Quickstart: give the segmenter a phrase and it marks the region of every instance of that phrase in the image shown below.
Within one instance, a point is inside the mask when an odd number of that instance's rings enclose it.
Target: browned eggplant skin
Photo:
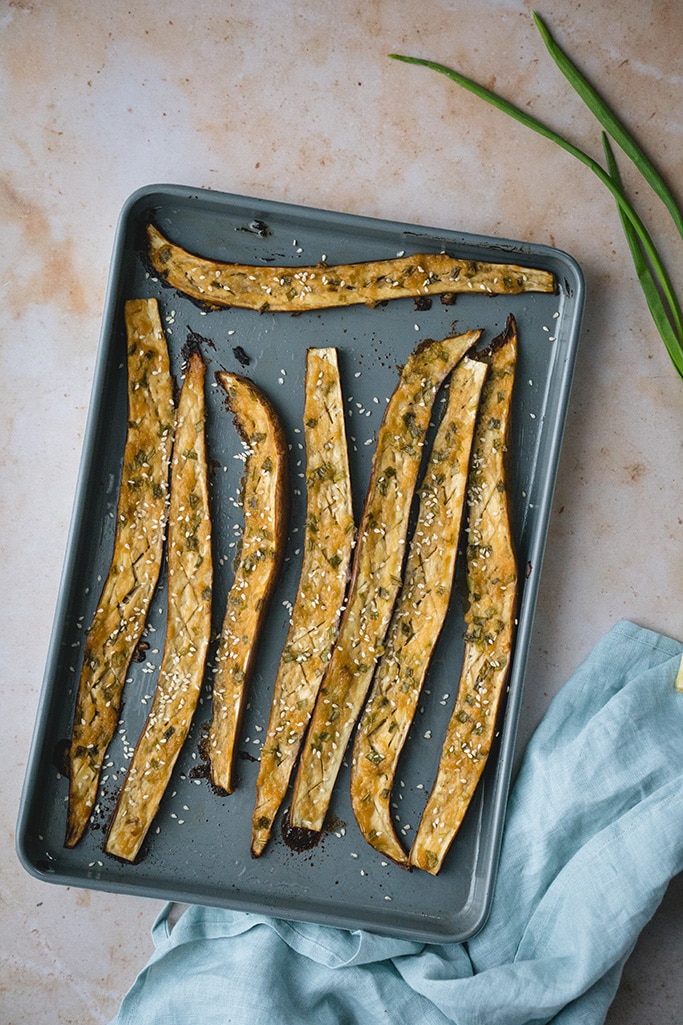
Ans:
[[[233,791],[236,747],[258,643],[283,562],[288,532],[289,510],[288,445],[278,414],[270,401],[252,381],[242,375],[220,371],[215,377],[223,388],[238,431],[246,447],[245,469],[242,487],[244,522],[240,552],[233,581],[227,599],[220,639],[213,669],[213,710],[207,740],[207,751],[213,785],[229,794]]]
[[[149,715],[135,748],[117,804],[105,846],[106,853],[134,862],[156,814],[190,727],[199,698],[210,637],[213,574],[206,451],[204,391],[205,364],[196,351],[190,358],[179,400],[172,468],[168,536],[168,603],[166,637],[158,681]]]
[[[393,606],[400,587],[410,509],[435,396],[441,384],[461,358],[476,342],[482,332],[473,331],[441,341],[425,340],[409,357],[389,402],[380,427],[367,496],[359,530],[348,597],[339,632],[320,690],[304,743],[293,790],[290,819],[292,826],[321,831],[345,751],[379,659]]]
[[[420,491],[419,511],[408,554],[403,584],[392,615],[385,646],[354,740],[351,776],[352,809],[361,832],[371,846],[401,866],[408,867],[410,859],[394,828],[390,804],[398,761],[412,723],[431,659],[448,612],[453,584],[473,433],[480,394],[487,369],[484,363],[465,356],[450,377],[448,401],[432,447]]]
[[[555,292],[555,277],[547,271],[510,264],[496,264],[453,258],[444,253],[424,253],[390,259],[334,266],[325,265],[283,267],[242,265],[211,260],[188,252],[165,237],[152,223],[147,228],[148,251],[151,264],[162,280],[180,292],[212,307],[237,307],[259,310],[295,312],[356,304],[372,306],[394,299],[456,293],[515,294],[526,292]]]
[[[75,710],[69,755],[69,795],[65,847],[73,848],[81,839],[95,805],[101,771],[107,749],[117,727],[122,694],[130,662],[141,637],[161,566],[167,515],[169,466],[174,434],[173,386],[168,351],[155,299],[127,301],[124,308],[127,342],[128,388],[128,425],[117,509],[114,545],[110,568],[87,636]]]
[[[516,323],[511,315],[502,334],[490,347],[489,374],[483,390],[468,485],[469,516],[467,553],[468,607],[465,617],[466,626],[464,659],[456,702],[447,728],[436,779],[417,831],[410,858],[411,865],[435,875],[440,871],[452,843],[459,830],[487,761],[493,740],[497,714],[509,672],[515,625],[518,579],[509,518],[506,475],[505,470],[518,343]]]

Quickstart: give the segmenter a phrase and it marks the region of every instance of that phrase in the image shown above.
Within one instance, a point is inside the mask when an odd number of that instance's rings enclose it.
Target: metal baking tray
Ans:
[[[26,870],[46,882],[220,906],[434,942],[461,941],[475,933],[485,921],[494,883],[506,807],[516,730],[540,572],[584,302],[583,276],[575,260],[557,249],[163,184],[138,190],[124,205],[117,228],[73,518],[18,822],[17,851]],[[441,873],[436,877],[390,864],[364,841],[355,825],[348,794],[348,766],[343,767],[333,798],[329,824],[316,847],[300,852],[289,846],[279,826],[261,859],[250,857],[250,827],[260,742],[264,735],[273,682],[288,623],[288,605],[296,592],[305,509],[302,421],[304,356],[308,346],[338,346],[357,514],[362,508],[378,425],[402,363],[420,340],[482,327],[484,345],[503,329],[509,312],[517,319],[520,341],[511,448],[511,514],[522,579],[521,603],[509,684],[495,744],[477,792]],[[146,661],[131,664],[119,729],[111,745],[92,822],[80,844],[72,851],[63,847],[68,782],[60,770],[69,735],[84,638],[109,566],[127,415],[123,304],[127,298],[153,296],[159,300],[176,379],[180,375],[188,332],[201,336],[207,365],[208,431],[214,525],[216,624],[221,622],[241,520],[237,504],[242,468],[240,442],[212,376],[217,368],[247,373],[269,395],[281,415],[291,448],[292,508],[287,557],[260,648],[240,743],[239,787],[230,797],[212,792],[200,751],[211,702],[208,683],[169,787],[137,864],[123,863],[103,853],[105,833],[134,743],[147,713],[162,652],[165,617],[164,574],[148,621]],[[417,309],[413,299],[399,299],[372,309],[359,306],[296,315],[238,310],[207,311],[150,275],[142,235],[149,218],[184,248],[215,259],[271,265],[334,264],[445,250],[458,257],[543,267],[557,275],[557,293],[499,297],[468,293],[447,306],[434,297],[429,309]],[[433,779],[459,676],[463,642],[462,593],[458,587],[428,675],[424,696],[399,767],[395,797],[397,823],[409,846]]]

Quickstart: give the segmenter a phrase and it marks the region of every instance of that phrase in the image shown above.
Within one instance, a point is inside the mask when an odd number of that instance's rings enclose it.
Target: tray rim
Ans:
[[[562,263],[572,280],[564,279],[571,304],[566,357],[556,369],[558,400],[542,492],[536,499],[537,522],[531,540],[530,552],[535,572],[526,580],[518,613],[514,661],[511,669],[496,761],[492,818],[493,828],[488,835],[488,856],[476,861],[476,875],[485,879],[485,892],[478,915],[471,917],[467,928],[437,936],[433,929],[422,933],[413,926],[392,926],[390,930],[359,924],[352,914],[335,913],[333,925],[436,943],[462,942],[477,933],[488,919],[500,854],[510,787],[524,683],[550,517],[579,344],[585,301],[585,278],[577,259],[562,249],[545,244],[479,234],[215,190],[164,182],[145,185],[132,192],[122,205],[115,226],[83,438],[53,617],[20,799],[14,845],[20,863],[31,876],[45,882],[162,900],[177,900],[184,903],[207,903],[294,920],[330,924],[330,916],[323,913],[269,910],[264,904],[249,900],[219,902],[199,900],[197,894],[177,889],[171,897],[162,887],[141,886],[110,880],[104,885],[92,886],[96,880],[51,872],[36,866],[27,849],[30,787],[44,750],[47,723],[42,711],[51,688],[51,669],[58,654],[61,623],[76,562],[76,551],[83,523],[85,482],[92,460],[98,421],[98,398],[106,381],[110,329],[119,297],[116,293],[124,257],[123,237],[136,206],[158,195],[185,203],[199,198],[205,202],[241,204],[279,215],[328,220],[338,227],[414,236],[415,242],[425,237],[458,247],[480,249],[483,245],[502,254],[515,254],[520,265],[543,260]],[[464,908],[473,903],[475,872]]]

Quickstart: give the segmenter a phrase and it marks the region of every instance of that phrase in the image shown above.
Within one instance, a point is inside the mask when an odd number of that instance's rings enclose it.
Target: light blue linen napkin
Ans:
[[[491,915],[482,930],[466,944],[432,945],[206,907],[190,906],[171,932],[166,908],[153,927],[156,951],[129,991],[112,1025],[323,1025],[493,1025],[596,1025],[603,1021],[636,938],[658,906],[670,879],[683,869],[683,695],[674,686],[683,653],[683,644],[623,621],[609,631],[557,695],[528,746],[511,794]]]

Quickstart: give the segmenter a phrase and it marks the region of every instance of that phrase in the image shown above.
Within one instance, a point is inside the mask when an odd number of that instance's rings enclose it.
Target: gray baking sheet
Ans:
[[[172,900],[215,905],[435,942],[464,940],[479,929],[487,916],[498,860],[529,641],[584,301],[583,276],[574,259],[552,248],[311,209],[173,185],[152,185],[132,195],[122,211],[116,235],[74,513],[18,823],[17,850],[26,870],[45,881]],[[502,330],[510,312],[517,320],[520,342],[511,445],[510,509],[523,586],[509,686],[493,751],[463,825],[439,876],[401,869],[370,848],[357,830],[348,795],[348,766],[341,770],[325,832],[315,848],[295,851],[278,824],[270,844],[259,860],[250,857],[250,830],[259,752],[267,721],[273,682],[297,585],[305,516],[304,460],[302,426],[304,358],[308,346],[336,346],[339,354],[357,519],[364,499],[378,426],[402,364],[419,341],[482,327],[484,345]],[[207,366],[208,432],[215,553],[215,619],[220,625],[241,523],[239,503],[242,446],[213,379],[216,369],[245,372],[269,395],[282,418],[291,450],[292,508],[287,557],[260,648],[239,746],[239,786],[231,796],[219,796],[210,787],[200,745],[210,713],[210,674],[187,741],[138,863],[127,864],[103,853],[106,831],[134,744],[148,712],[163,648],[166,579],[162,575],[147,627],[145,661],[131,663],[120,724],[106,759],[97,806],[88,832],[73,851],[63,847],[68,783],[61,769],[70,731],[84,638],[109,567],[126,423],[124,301],[136,297],[158,297],[177,381],[189,333],[199,336]],[[236,309],[209,311],[156,280],[144,256],[144,228],[149,218],[177,244],[207,257],[237,262],[278,265],[354,262],[443,249],[459,257],[543,267],[557,275],[557,293],[494,297],[466,293],[447,306],[434,297],[428,309],[417,309],[412,299],[292,315]],[[397,829],[408,847],[429,791],[458,682],[463,643],[462,590],[456,586],[448,621],[431,665],[425,692],[399,767],[394,798]]]

